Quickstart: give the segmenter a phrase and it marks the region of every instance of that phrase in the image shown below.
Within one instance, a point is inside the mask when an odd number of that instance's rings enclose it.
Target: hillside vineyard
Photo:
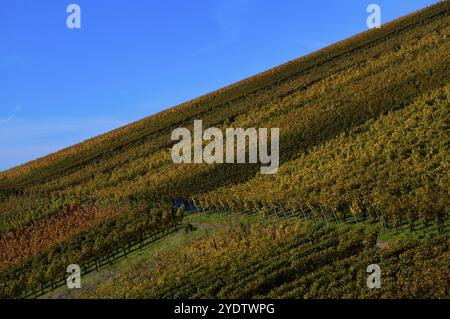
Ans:
[[[204,236],[184,246],[165,252],[117,277],[81,293],[81,297],[156,298],[228,297],[233,298],[271,297],[320,298],[448,298],[449,171],[450,21],[450,1],[442,2],[326,48],[124,127],[7,171],[0,173],[0,296],[5,298],[36,297],[53,289],[67,276],[66,267],[72,264],[80,265],[84,275],[114,262],[118,258],[130,258],[132,252],[175,234],[187,218],[215,218],[216,214],[229,216],[230,222],[217,232],[207,231]],[[263,174],[264,160],[229,163],[217,161],[175,164],[170,153],[175,143],[171,133],[179,127],[194,132],[194,120],[201,120],[204,128],[216,128],[224,133],[229,128],[279,128],[279,151],[266,149],[266,164],[276,165],[277,174]],[[368,264],[379,264],[384,275],[381,288],[370,290],[365,285]],[[381,234],[393,231],[398,237],[383,248],[378,248]],[[189,213],[173,204],[182,198],[196,207]],[[240,215],[251,216],[252,224],[231,222]],[[245,147],[245,158],[251,157]]]
[[[279,162],[279,128],[270,128],[271,135],[270,154],[268,151],[268,128],[256,128],[226,128],[224,135],[219,128],[212,127],[208,128],[203,132],[202,124],[202,120],[194,120],[194,124],[193,141],[191,136],[191,132],[185,128],[177,128],[172,132],[171,139],[179,142],[172,147],[171,154],[173,162],[177,164],[188,163],[225,163],[229,164],[240,163],[246,163],[247,154],[246,149],[248,140],[248,163],[258,163],[258,158],[260,163],[270,165],[260,169],[262,174],[274,174],[278,170]],[[203,141],[210,141],[203,147]],[[192,160],[192,146],[193,144],[194,154]],[[224,159],[224,147],[225,149],[225,162]]]

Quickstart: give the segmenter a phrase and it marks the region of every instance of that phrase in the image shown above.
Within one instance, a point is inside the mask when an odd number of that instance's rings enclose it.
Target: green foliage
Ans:
[[[448,279],[448,238],[438,236],[422,241],[399,241],[384,249],[376,248],[373,242],[376,230],[366,232],[364,227],[338,227],[322,224],[318,225],[297,223],[271,225],[255,224],[231,227],[199,240],[179,250],[160,254],[154,263],[128,271],[126,275],[100,285],[94,290],[83,293],[81,297],[98,298],[287,298],[437,298],[449,295]],[[366,283],[367,276],[366,267],[375,262],[382,268],[382,289],[368,289]]]
[[[409,222],[414,228],[414,221],[421,220],[428,222],[435,219],[442,222],[449,213],[448,191],[449,183],[449,145],[450,127],[447,122],[450,117],[449,99],[450,95],[450,85],[440,88],[418,98],[411,104],[401,109],[367,122],[360,126],[302,154],[298,158],[284,164],[275,176],[258,175],[245,183],[225,187],[197,197],[197,201],[202,202],[205,208],[210,208],[210,203],[219,202],[232,209],[248,205],[257,208],[259,203],[265,203],[266,208],[281,205],[287,210],[299,204],[313,213],[322,215],[325,210],[328,216],[334,214],[341,219],[352,215],[362,219],[384,219],[385,224],[396,224],[400,222]]]

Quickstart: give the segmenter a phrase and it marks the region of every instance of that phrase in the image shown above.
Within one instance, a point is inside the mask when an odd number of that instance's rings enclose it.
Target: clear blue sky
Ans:
[[[318,0],[265,1],[261,0],[199,0],[195,1],[93,0],[0,0],[0,171],[36,158],[139,119],[311,52],[365,30],[367,17],[366,8],[370,3],[378,3],[382,9],[382,23],[437,2],[437,0],[347,0],[340,1]],[[81,29],[68,29],[66,8],[71,2],[81,6]]]

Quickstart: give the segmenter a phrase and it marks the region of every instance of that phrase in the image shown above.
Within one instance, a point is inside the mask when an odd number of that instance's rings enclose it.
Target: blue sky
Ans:
[[[367,17],[366,8],[371,2],[381,5],[383,23],[437,2],[437,0],[354,0],[332,1],[328,0],[288,1],[238,0],[155,1],[151,0],[70,0],[0,0],[0,171],[34,159],[178,104],[306,54],[365,30]],[[81,7],[81,29],[68,29],[66,7],[73,2]]]

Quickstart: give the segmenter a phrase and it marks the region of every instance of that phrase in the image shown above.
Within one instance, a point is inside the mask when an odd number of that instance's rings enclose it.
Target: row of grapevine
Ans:
[[[230,195],[228,198],[216,197],[213,195],[206,195],[202,196],[192,197],[192,202],[203,211],[208,211],[221,214],[255,214],[262,217],[272,217],[278,220],[282,219],[295,218],[316,223],[327,223],[341,222],[357,224],[362,223],[378,224],[381,228],[399,228],[407,223],[411,232],[420,228],[426,231],[430,229],[432,224],[436,224],[437,232],[444,233],[445,221],[449,218],[442,214],[438,214],[434,221],[432,216],[426,215],[421,219],[413,219],[408,216],[403,217],[399,216],[391,217],[380,209],[373,208],[369,209],[362,207],[356,202],[336,209],[323,206],[319,203],[315,204],[303,204],[297,200],[293,200],[286,202],[267,201],[263,199],[248,202],[240,198],[232,198]]]
[[[111,261],[122,255],[128,254],[130,250],[155,240],[155,236],[168,231],[177,227],[183,218],[183,210],[174,211],[170,206],[156,206],[151,208],[145,207],[136,207],[132,210],[102,221],[102,222],[67,238],[24,260],[0,272],[0,296],[4,298],[18,297],[26,292],[35,291],[50,286],[54,287],[56,282],[61,281],[61,277],[66,274],[66,267],[71,264],[85,265],[86,270],[90,267],[89,263],[98,263],[106,260]]]
[[[444,298],[449,296],[449,288],[447,284],[449,254],[448,249],[449,242],[447,236],[435,236],[423,241],[412,240],[399,242],[386,249],[375,248],[377,233],[376,229],[369,230],[364,226],[336,227],[332,225],[307,223],[303,222],[289,223],[280,222],[275,224],[265,224],[235,225],[223,231],[204,238],[187,246],[180,251],[170,252],[160,256],[155,265],[146,271],[132,272],[124,278],[115,278],[115,284],[124,289],[111,291],[108,284],[100,285],[94,291],[83,293],[83,297],[108,296],[118,298],[277,298],[281,297],[302,298],[392,298],[409,296],[423,298]],[[366,283],[367,275],[366,270],[367,266],[374,263],[379,264],[382,270],[382,289],[368,289]],[[131,283],[130,278],[135,278]]]

